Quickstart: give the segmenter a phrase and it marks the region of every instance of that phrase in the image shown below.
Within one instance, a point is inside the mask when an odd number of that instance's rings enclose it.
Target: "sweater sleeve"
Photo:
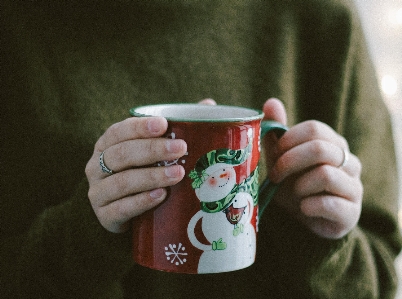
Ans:
[[[6,298],[66,298],[122,298],[122,292],[120,281],[124,275],[133,264],[130,257],[130,235],[119,235],[110,233],[103,229],[97,220],[86,196],[88,188],[85,179],[80,185],[72,199],[56,206],[45,209],[34,221],[27,232],[19,236],[2,240],[1,248],[2,254],[2,261],[1,274]]]
[[[57,116],[58,112],[68,116],[68,111],[61,105],[42,109],[35,105],[35,101],[44,105],[57,98],[57,94],[48,89],[37,86],[56,86],[50,76],[39,78],[48,74],[47,63],[51,58],[42,59],[34,43],[39,38],[31,34],[30,27],[23,22],[27,20],[28,13],[22,13],[24,7],[4,2],[0,11],[0,27],[2,46],[0,57],[2,87],[0,91],[0,98],[3,104],[0,146],[1,151],[0,164],[1,173],[0,180],[1,190],[0,201],[0,285],[2,298],[122,298],[122,291],[119,281],[133,264],[130,254],[130,236],[108,233],[99,223],[87,198],[88,182],[82,178],[86,162],[90,156],[91,148],[87,143],[77,141],[79,132],[75,130],[68,130],[66,121]],[[60,122],[59,130],[50,127],[52,123],[44,114],[45,109],[56,120]],[[69,103],[66,98],[64,104]]]
[[[398,251],[389,245],[395,241],[373,233],[359,226],[352,231],[345,237],[339,240],[330,240],[319,238],[294,220],[289,218],[284,210],[272,204],[266,211],[264,217],[271,220],[261,222],[260,233],[270,237],[260,238],[256,266],[263,273],[269,276],[270,283],[266,285],[267,279],[262,278],[260,282],[262,290],[268,294],[276,293],[281,298],[330,298],[394,298],[397,284],[397,279],[393,263]]]
[[[333,118],[332,123],[349,142],[351,152],[358,156],[363,165],[362,180],[364,187],[364,197],[361,217],[358,225],[345,237],[339,240],[328,240],[319,238],[304,228],[273,203],[267,210],[261,222],[260,235],[268,236],[266,240],[260,237],[259,260],[266,260],[265,268],[274,270],[273,279],[277,282],[272,284],[276,287],[275,293],[281,294],[281,298],[291,298],[298,294],[296,298],[394,298],[397,285],[397,276],[395,272],[394,261],[401,248],[401,240],[397,217],[398,205],[397,178],[395,154],[390,116],[381,98],[374,70],[366,49],[364,38],[356,18],[352,17],[346,23],[351,27],[345,48],[345,60],[340,65],[342,69],[332,68],[333,75],[340,83],[336,91],[338,98],[337,111],[337,119]],[[324,117],[330,117],[322,109]]]

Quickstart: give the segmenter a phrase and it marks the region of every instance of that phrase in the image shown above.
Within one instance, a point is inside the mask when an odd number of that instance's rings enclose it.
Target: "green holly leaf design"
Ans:
[[[208,176],[208,175],[205,170],[200,172],[195,171],[197,170],[193,170],[189,173],[189,177],[193,180],[192,187],[194,189],[200,188],[200,187],[206,179]]]

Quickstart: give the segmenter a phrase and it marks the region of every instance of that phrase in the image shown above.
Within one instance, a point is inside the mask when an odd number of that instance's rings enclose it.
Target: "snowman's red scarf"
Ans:
[[[211,202],[207,202],[201,201],[201,210],[208,213],[216,213],[224,210],[229,207],[237,193],[244,192],[248,193],[252,196],[253,200],[254,206],[258,203],[258,166],[244,181],[239,184],[236,184],[232,189],[228,195],[221,199],[217,201]]]

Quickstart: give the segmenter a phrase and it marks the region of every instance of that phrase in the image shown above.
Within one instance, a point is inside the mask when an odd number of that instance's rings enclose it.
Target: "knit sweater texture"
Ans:
[[[350,0],[277,0],[255,1],[225,0],[73,1],[4,1],[0,4],[1,133],[0,178],[1,185],[0,216],[0,283],[2,298],[236,298],[393,298],[397,280],[393,263],[402,246],[397,221],[397,176],[390,118],[381,98],[358,18]],[[88,183],[83,173],[96,141],[109,126],[128,117],[129,108],[143,104],[189,102],[194,103],[205,98],[213,98],[219,103],[260,109],[268,97],[279,97],[286,106],[290,126],[308,119],[315,119],[328,124],[348,140],[351,152],[358,156],[363,166],[364,200],[360,223],[341,240],[328,240],[316,236],[272,202],[259,223],[257,258],[255,264],[246,269],[223,274],[191,275],[166,273],[138,266],[131,259],[131,234],[110,234],[99,223],[88,200]]]

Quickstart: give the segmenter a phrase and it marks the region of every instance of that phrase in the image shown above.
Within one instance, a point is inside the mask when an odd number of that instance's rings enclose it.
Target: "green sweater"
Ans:
[[[203,298],[393,298],[397,281],[393,263],[401,247],[397,221],[397,175],[389,116],[382,101],[356,13],[348,0],[278,0],[256,1],[225,0],[71,1],[4,1],[0,4],[1,123],[0,177],[1,181],[0,219],[1,239],[0,290],[2,298]],[[220,103],[260,108],[268,97],[277,97],[284,101],[288,112],[290,125],[309,119],[317,119],[330,125],[348,140],[351,150],[363,163],[362,179],[365,190],[361,219],[357,227],[341,240],[325,240],[314,235],[274,204],[269,206],[260,222],[256,263],[247,269],[224,274],[202,275],[172,274],[146,269],[133,263],[130,254],[130,233],[118,235],[105,231],[95,217],[87,196],[88,188],[84,168],[92,153],[94,144],[107,127],[129,116],[128,109],[136,105],[171,102],[196,102],[209,96]]]

